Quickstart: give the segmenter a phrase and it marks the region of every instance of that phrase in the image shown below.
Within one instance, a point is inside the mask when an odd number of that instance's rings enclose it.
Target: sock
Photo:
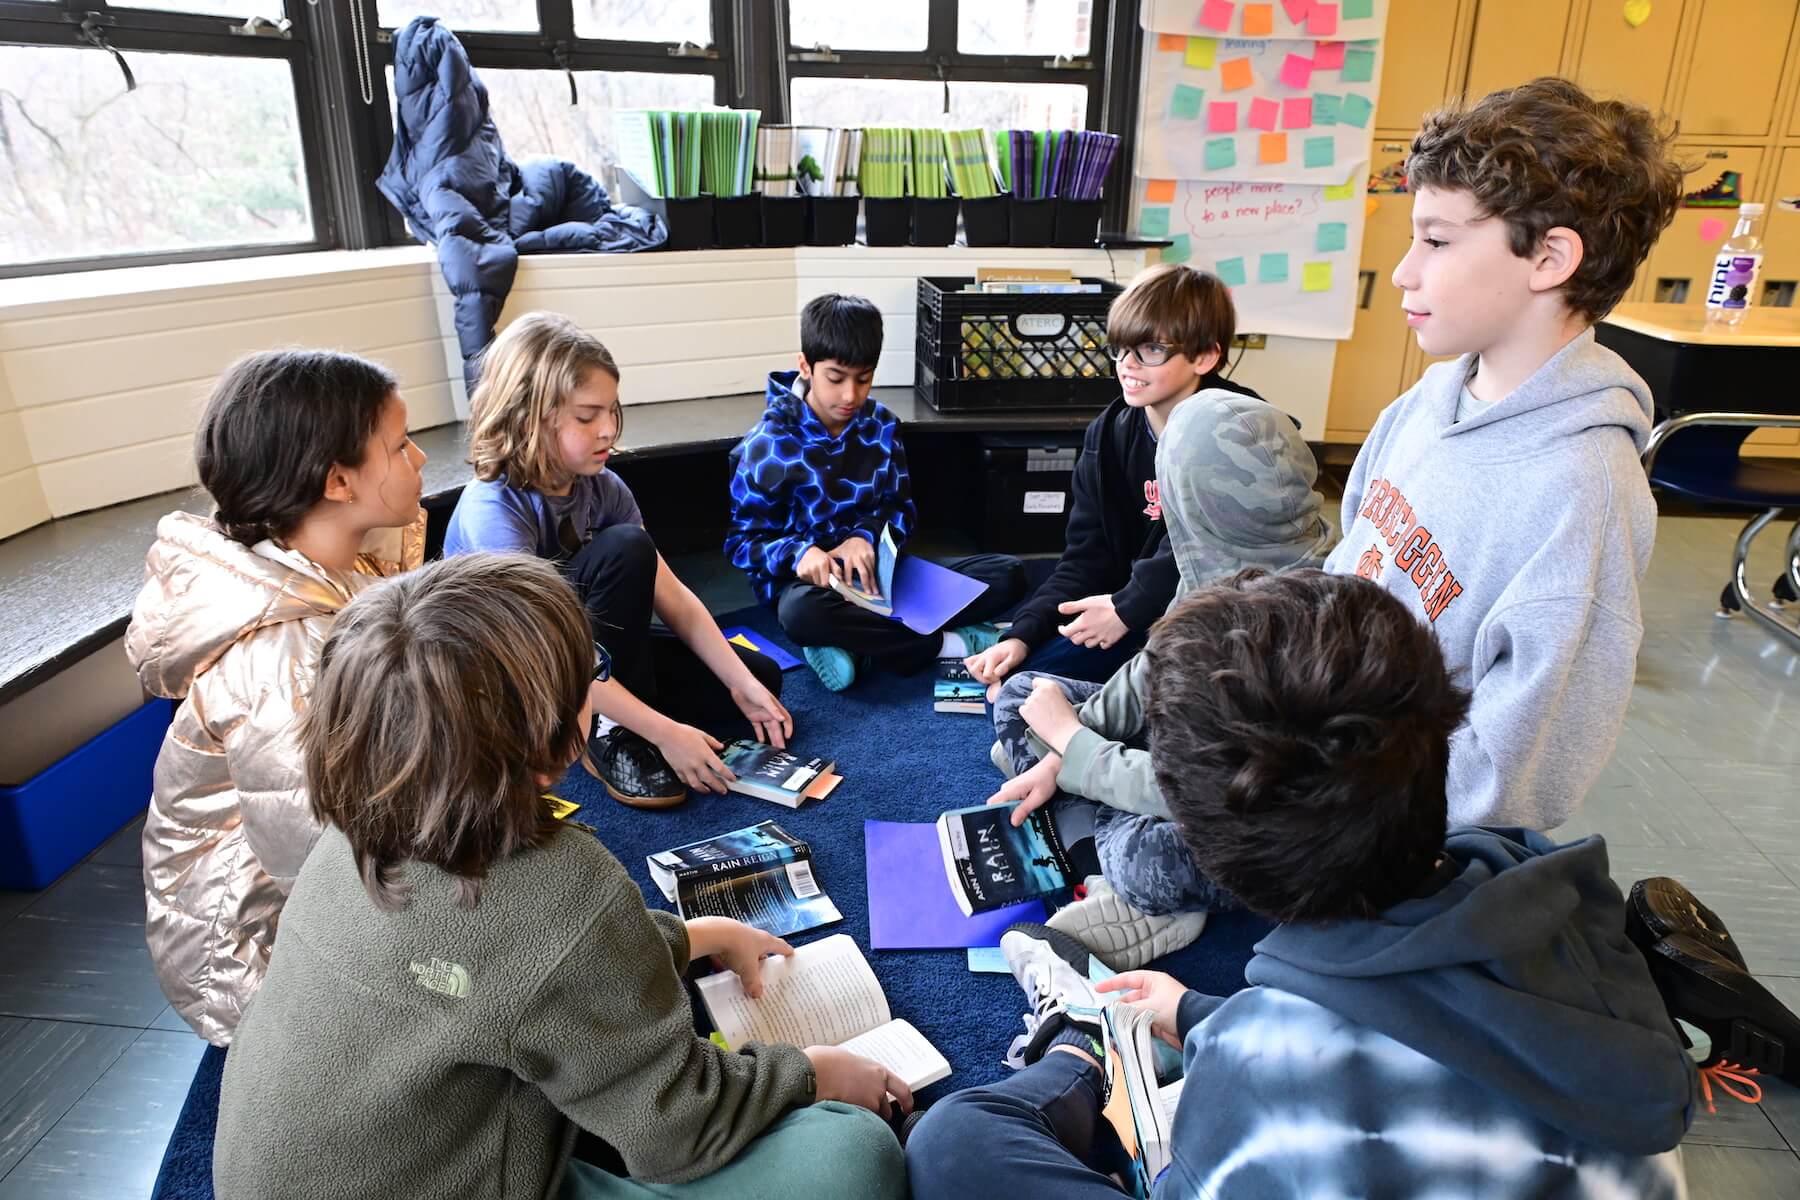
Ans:
[[[942,636],[942,644],[937,657],[944,659],[955,659],[960,660],[968,656],[969,652],[967,645],[961,634],[954,631],[945,631]]]
[[[613,729],[617,727],[617,722],[603,715],[596,713],[594,717],[594,725],[593,738],[597,740],[604,737]]]
[[[1053,1047],[1059,1045],[1068,1045],[1085,1051],[1098,1060],[1104,1061],[1104,1049],[1100,1040],[1092,1035],[1085,1027],[1076,1023],[1065,1014],[1062,1019],[1062,1029],[1045,1043],[1044,1048],[1046,1053]]]

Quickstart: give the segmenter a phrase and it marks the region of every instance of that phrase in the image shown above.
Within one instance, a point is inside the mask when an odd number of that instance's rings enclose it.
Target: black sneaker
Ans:
[[[632,807],[654,809],[673,807],[686,801],[688,788],[669,766],[659,750],[645,739],[621,726],[615,726],[605,734],[593,740],[582,765],[603,784],[606,790],[615,800]]]
[[[1671,1016],[1702,1029],[1712,1041],[1711,1060],[1732,1062],[1800,1085],[1800,1019],[1748,972],[1705,943],[1681,932],[1659,939],[1646,954],[1651,974]]]
[[[1681,934],[1694,938],[1742,969],[1747,970],[1746,960],[1720,917],[1696,898],[1690,890],[1674,879],[1660,876],[1639,880],[1631,886],[1627,902],[1626,929],[1629,939],[1648,955],[1657,942],[1670,935]]]

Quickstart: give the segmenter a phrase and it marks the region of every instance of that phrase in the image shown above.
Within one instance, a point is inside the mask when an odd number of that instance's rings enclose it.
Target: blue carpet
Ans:
[[[771,818],[812,845],[819,881],[845,915],[841,923],[794,938],[797,943],[845,931],[860,943],[887,995],[893,1014],[914,1024],[949,1060],[953,1074],[921,1095],[927,1102],[953,1090],[998,1080],[1008,1073],[1001,1061],[1026,1005],[1011,976],[969,973],[963,951],[869,951],[862,823],[865,818],[927,822],[946,809],[983,802],[1001,780],[986,756],[993,732],[985,717],[935,713],[930,706],[931,676],[870,675],[841,695],[825,691],[807,668],[786,672],[782,700],[794,715],[797,749],[835,759],[845,780],[829,799],[794,811],[741,795],[695,797],[682,807],[658,812],[628,809],[611,800],[595,779],[577,766],[563,780],[556,793],[585,807],[573,819],[589,824],[632,874],[650,904],[667,908],[644,867],[647,854]],[[213,1051],[203,1061],[167,1153],[155,1200],[199,1200],[210,1195],[210,1155],[223,1055]],[[1156,964],[1196,988],[1219,995],[1238,991],[1253,943],[1268,930],[1267,922],[1242,912],[1214,915],[1197,944]],[[769,611],[755,608],[722,615],[720,625],[744,624],[790,649]],[[936,859],[919,863],[919,879],[941,886],[942,866]]]

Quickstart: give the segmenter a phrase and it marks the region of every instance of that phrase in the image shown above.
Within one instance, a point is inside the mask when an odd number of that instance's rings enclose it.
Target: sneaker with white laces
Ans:
[[[1083,1048],[1100,1058],[1101,998],[1090,983],[1087,974],[1088,952],[1073,938],[1037,923],[1020,923],[1011,926],[1003,933],[999,947],[1033,1009],[1024,1015],[1025,1031],[1012,1041],[1005,1062],[1016,1069],[1037,1062],[1052,1044],[1074,1031],[1082,1035]]]
[[[1072,937],[1114,971],[1133,970],[1194,943],[1204,929],[1207,917],[1206,910],[1155,916],[1141,912],[1120,897],[1102,876],[1094,875],[1085,880],[1086,897],[1059,909],[1047,920],[1048,927]]]

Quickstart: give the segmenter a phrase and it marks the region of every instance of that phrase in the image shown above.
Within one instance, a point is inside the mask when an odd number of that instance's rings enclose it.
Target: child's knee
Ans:
[[[820,1126],[817,1144],[820,1152],[810,1157],[810,1171],[804,1161],[794,1160],[795,1174],[787,1191],[794,1198],[855,1196],[881,1200],[903,1200],[907,1193],[906,1158],[894,1133],[887,1122],[866,1109],[834,1101],[815,1104],[807,1113],[810,1122]]]
[[[654,541],[648,532],[640,526],[627,524],[616,524],[603,529],[594,535],[590,544],[596,552],[605,555],[620,570],[635,572],[653,570],[657,553]]]
[[[1104,878],[1117,894],[1136,909],[1153,915],[1181,911],[1186,905],[1196,870],[1175,823],[1150,816],[1131,815],[1100,822],[1095,831],[1095,848]]]
[[[801,645],[814,644],[808,638],[809,631],[815,630],[821,618],[821,601],[825,590],[809,585],[794,584],[787,587],[777,596],[776,609],[778,623],[787,635]]]
[[[957,1195],[970,1165],[970,1133],[978,1128],[984,1112],[979,1102],[983,1089],[973,1088],[953,1093],[934,1104],[910,1131],[904,1153],[907,1175],[917,1195]]]

